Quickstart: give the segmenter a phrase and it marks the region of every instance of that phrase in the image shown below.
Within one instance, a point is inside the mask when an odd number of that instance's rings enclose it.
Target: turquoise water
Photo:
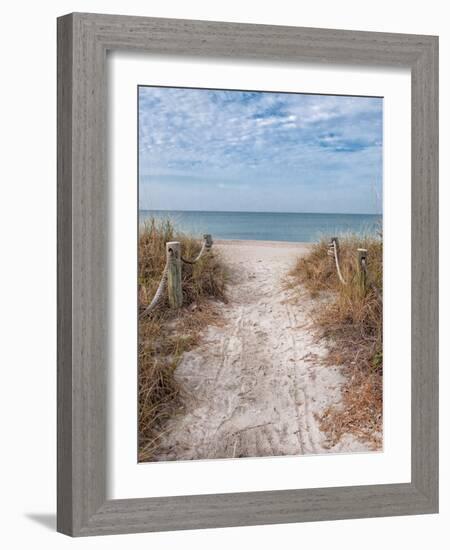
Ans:
[[[359,214],[286,213],[252,212],[214,212],[192,211],[161,211],[139,210],[139,220],[141,224],[153,217],[160,219],[170,219],[175,225],[177,229],[188,234],[199,235],[209,233],[216,239],[264,240],[298,242],[313,242],[318,240],[322,237],[336,236],[348,233],[353,233],[361,235],[370,235],[375,234],[380,230],[382,218],[380,215]]]

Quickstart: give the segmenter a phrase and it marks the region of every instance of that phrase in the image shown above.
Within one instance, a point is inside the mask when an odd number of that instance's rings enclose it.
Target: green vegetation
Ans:
[[[356,236],[348,236],[339,240],[339,263],[346,285],[338,279],[334,258],[327,254],[329,243],[324,240],[314,246],[308,255],[299,259],[291,274],[297,283],[302,283],[316,300],[313,319],[321,335],[327,339],[330,351],[326,361],[333,365],[341,365],[346,369],[347,381],[343,391],[342,404],[326,410],[322,418],[322,427],[329,437],[330,444],[334,446],[345,433],[351,433],[361,440],[371,442],[375,448],[379,446],[382,432],[382,369],[383,359],[382,334],[382,239],[374,237],[360,238]],[[358,268],[357,248],[367,248],[367,290],[361,287]]]
[[[139,237],[139,265],[138,269],[139,323],[139,461],[151,461],[157,450],[168,418],[174,414],[179,406],[179,390],[174,375],[175,370],[184,352],[193,348],[198,342],[199,332],[208,325],[218,321],[218,315],[211,298],[222,301],[226,300],[225,292],[227,279],[225,266],[214,248],[203,255],[195,265],[182,264],[183,307],[177,310],[170,309],[166,293],[156,309],[149,315],[142,315],[158,288],[166,261],[165,242],[170,241],[180,241],[183,256],[189,259],[197,255],[201,247],[201,241],[177,232],[170,221],[157,221],[153,218],[141,229]]]

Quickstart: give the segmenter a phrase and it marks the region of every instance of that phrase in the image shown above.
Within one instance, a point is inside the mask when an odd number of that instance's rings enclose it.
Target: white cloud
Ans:
[[[336,181],[346,181],[348,198],[352,196],[351,189],[369,180],[381,187],[382,122],[382,103],[381,99],[312,95],[269,93],[253,93],[166,88],[141,87],[139,108],[140,118],[140,174],[148,174],[221,180],[223,185],[229,185],[225,180],[255,187],[263,182],[266,186],[291,185],[294,193],[299,183],[329,190]]]

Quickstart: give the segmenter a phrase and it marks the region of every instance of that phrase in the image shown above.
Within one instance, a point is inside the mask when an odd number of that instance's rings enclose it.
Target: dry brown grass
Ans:
[[[343,285],[338,279],[334,259],[327,255],[328,242],[324,240],[314,246],[307,256],[299,259],[291,274],[297,282],[302,283],[310,292],[313,297],[327,296],[327,299],[318,300],[313,317],[321,336],[327,339],[330,351],[327,360],[331,364],[343,366],[347,375],[347,381],[343,389],[343,398],[340,406],[327,408],[321,420],[322,429],[327,433],[330,445],[336,444],[345,433],[353,434],[359,439],[370,443],[376,448],[380,446],[382,426],[382,239],[373,237],[361,238],[349,236],[340,240],[340,264],[342,273],[347,284]],[[370,284],[366,292],[361,288],[358,276],[357,261],[357,248],[366,248],[368,252],[368,275]]]
[[[214,248],[206,254],[194,265],[183,264],[182,278],[183,286],[183,307],[178,310],[170,310],[166,296],[158,309],[149,316],[141,316],[139,320],[139,398],[139,461],[148,461],[153,459],[158,448],[161,436],[164,432],[166,422],[180,407],[179,388],[174,377],[175,370],[184,352],[190,350],[198,343],[199,332],[209,324],[219,322],[219,316],[210,298],[226,301],[225,292],[227,277],[224,265]],[[175,240],[180,241],[183,257],[190,258],[196,256],[201,246],[201,241],[176,232],[170,221],[157,222],[152,220],[140,231],[139,244],[139,293],[139,314],[143,312],[152,298],[158,286],[165,264],[165,242]]]

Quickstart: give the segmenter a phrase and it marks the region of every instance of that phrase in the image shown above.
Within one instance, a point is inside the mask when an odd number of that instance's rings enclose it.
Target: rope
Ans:
[[[347,284],[342,275],[340,268],[337,251],[336,242],[337,241],[332,241],[333,250],[334,254],[335,262],[336,267],[338,276],[342,284],[346,285]]]
[[[336,241],[332,240],[330,243],[328,251],[328,255],[334,257],[335,261],[336,268],[338,276],[342,284],[346,285],[347,283],[344,279],[341,272],[339,262],[337,250]],[[365,258],[362,258],[361,263],[361,269],[364,271],[367,283],[366,283],[374,292],[379,300],[382,301],[382,294],[377,286],[373,282],[369,276],[366,260]]]
[[[158,287],[154,296],[151,302],[147,307],[141,314],[142,317],[149,314],[158,306],[160,302],[163,297],[166,287],[167,283],[167,275],[169,263],[169,258],[166,262]],[[181,261],[187,264],[193,265],[201,258],[205,250],[209,250],[211,247],[211,243],[205,239],[202,246],[200,251],[196,257],[192,260],[188,260],[181,257]]]
[[[141,316],[144,316],[149,314],[157,307],[161,300],[166,287],[167,281],[167,274],[169,262],[167,261],[162,274],[159,285],[153,298],[151,302],[147,307],[142,313]]]
[[[191,265],[195,264],[202,256],[204,252],[207,247],[207,243],[206,240],[205,240],[198,255],[192,260],[188,260],[184,258],[181,255],[181,259],[183,263]]]

